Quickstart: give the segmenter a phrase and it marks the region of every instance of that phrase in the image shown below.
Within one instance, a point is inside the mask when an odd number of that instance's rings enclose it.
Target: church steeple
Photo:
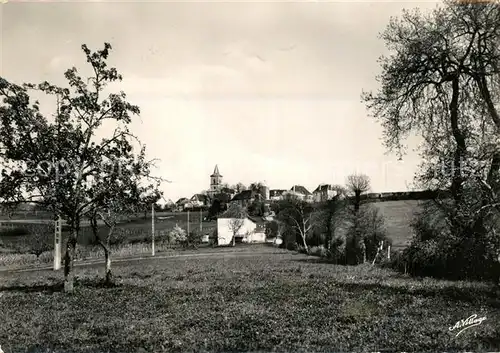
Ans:
[[[216,163],[213,174],[212,173],[211,177],[218,177],[222,178],[222,175],[220,175],[218,167],[218,166]]]
[[[213,193],[218,192],[222,186],[222,176],[219,171],[218,166],[219,165],[215,165],[214,171],[212,175],[210,175],[210,191]]]

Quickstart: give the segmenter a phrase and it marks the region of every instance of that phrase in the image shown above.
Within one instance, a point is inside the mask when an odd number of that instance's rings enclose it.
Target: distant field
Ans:
[[[144,219],[144,215],[142,214],[126,223],[122,223],[117,227],[116,232],[124,232],[127,238],[126,242],[132,243],[150,241],[152,228],[151,225],[151,216],[149,213],[148,218]],[[187,212],[175,213],[163,212],[156,214],[155,227],[156,238],[160,236],[162,232],[167,232],[174,228],[176,224],[187,230],[188,219]],[[189,219],[189,224],[190,230],[202,231],[203,234],[211,234],[216,227],[216,222],[201,222],[201,229],[200,226],[200,212],[190,212]],[[80,235],[79,243],[83,245],[89,244],[93,236],[92,232],[87,221],[83,223]],[[2,236],[4,247],[0,246],[0,252],[10,252],[9,248],[9,244],[13,244],[19,241],[22,241],[21,236]],[[26,224],[47,222],[48,220],[34,219],[28,220],[14,220],[12,227],[21,228]],[[107,234],[107,228],[101,222],[99,229],[99,233],[103,235]],[[64,227],[62,235],[64,241],[68,234]],[[201,218],[205,217],[207,212],[201,214]],[[3,226],[4,229],[11,226]]]
[[[373,205],[377,207],[385,218],[388,235],[393,241],[393,248],[396,249],[407,247],[412,238],[412,230],[410,226],[412,220],[414,216],[419,210],[422,201],[414,200],[408,200],[406,201],[394,201],[374,202]]]

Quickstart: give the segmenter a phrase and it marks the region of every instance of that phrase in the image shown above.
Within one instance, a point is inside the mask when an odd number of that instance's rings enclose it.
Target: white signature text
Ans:
[[[456,334],[455,338],[456,337],[461,333],[467,329],[476,326],[480,325],[485,319],[486,321],[486,317],[477,318],[477,314],[472,315],[466,319],[464,319],[457,321],[453,327],[449,327],[449,331],[461,330]]]

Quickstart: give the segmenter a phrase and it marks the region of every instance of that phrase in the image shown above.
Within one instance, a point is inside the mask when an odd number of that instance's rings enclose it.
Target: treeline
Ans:
[[[382,254],[386,252],[392,242],[387,235],[384,218],[376,207],[368,203],[363,205],[363,197],[370,186],[368,177],[364,175],[352,175],[348,177],[346,187],[336,186],[337,196],[325,202],[312,204],[292,196],[287,197],[283,200],[272,203],[271,207],[276,215],[275,220],[269,223],[266,231],[268,237],[276,237],[282,240],[281,247],[323,257],[334,263],[355,265],[369,262],[374,264],[382,261]]]

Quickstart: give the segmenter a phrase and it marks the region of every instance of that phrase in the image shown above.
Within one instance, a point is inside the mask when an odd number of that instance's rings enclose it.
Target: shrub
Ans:
[[[179,226],[177,224],[170,232],[169,237],[175,241],[175,242],[180,243],[185,242],[187,239],[186,231]]]
[[[169,232],[165,230],[160,230],[158,233],[157,241],[165,245],[171,245],[176,242],[172,232],[171,231]]]
[[[321,246],[312,246],[309,251],[309,255],[316,256],[324,258],[325,257],[329,257],[329,252],[324,246],[320,245]]]
[[[471,234],[466,232],[452,232],[445,214],[435,204],[425,203],[421,213],[416,215],[412,223],[412,227],[414,231],[414,236],[409,247],[404,250],[398,259],[390,262],[393,268],[400,271],[406,270],[410,275],[454,279],[473,279],[498,281],[500,272],[500,265],[498,261],[497,252],[500,247],[500,239],[491,232],[477,233]]]
[[[339,236],[334,236],[332,240],[330,242],[330,248],[328,249],[328,253],[329,257],[334,263],[339,264],[346,264],[346,251],[345,242],[343,238]]]
[[[357,212],[350,215],[345,244],[345,252],[347,263],[354,265],[362,263],[365,258],[368,261],[373,261],[377,255],[379,244],[383,240],[385,250],[391,241],[387,236],[385,225],[385,221],[379,210],[372,205],[365,205],[366,207],[360,208]]]
[[[186,247],[191,247],[196,248],[202,241],[202,233],[198,230],[192,230],[187,236]]]

